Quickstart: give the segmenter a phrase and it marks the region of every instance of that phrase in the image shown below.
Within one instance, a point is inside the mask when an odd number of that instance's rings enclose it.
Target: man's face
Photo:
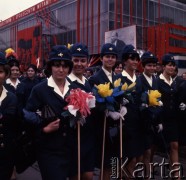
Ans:
[[[85,69],[86,69],[88,64],[87,59],[87,57],[72,57],[73,64],[74,66],[73,65],[73,70],[72,70],[75,75],[83,75],[85,71]]]
[[[111,37],[111,43],[114,43],[118,38],[116,34],[117,33],[113,33]]]
[[[103,67],[109,71],[113,69],[111,68],[115,65],[116,59],[117,58],[116,55],[111,54],[107,54],[103,56],[102,61]]]
[[[156,63],[149,63],[147,64],[146,64],[144,68],[144,72],[147,76],[151,77],[155,72],[156,68]]]

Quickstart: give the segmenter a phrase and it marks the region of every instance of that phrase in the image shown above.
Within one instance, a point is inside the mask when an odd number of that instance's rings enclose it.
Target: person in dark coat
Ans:
[[[30,64],[27,69],[26,74],[27,72],[27,76],[20,82],[24,83],[25,87],[25,91],[24,93],[25,99],[25,101],[26,103],[30,95],[32,88],[40,82],[39,78],[35,75],[37,75],[37,68],[34,64]]]
[[[16,136],[18,136],[21,134],[23,126],[22,123],[22,110],[26,103],[25,97],[24,92],[25,94],[25,85],[19,80],[20,74],[20,66],[17,55],[14,51],[14,50],[10,48],[5,51],[6,53],[6,57],[8,64],[10,68],[10,72],[9,76],[4,83],[4,87],[10,92],[14,93],[16,96],[18,100],[18,113],[16,117],[14,117],[16,120],[17,124],[15,124],[17,132],[16,131]],[[12,175],[12,179],[15,179],[16,175],[16,171],[14,168],[14,171]]]
[[[123,129],[123,153],[124,157],[128,158],[129,160],[127,167],[129,174],[130,178],[131,177],[137,162],[142,160],[143,155],[144,151],[144,136],[142,126],[142,122],[140,119],[140,112],[139,108],[140,104],[140,97],[136,90],[131,93],[132,98],[126,106],[127,110],[127,113],[124,118],[125,118]],[[122,60],[124,64],[124,68],[123,72],[119,75],[118,74],[118,78],[122,78],[121,79],[122,84],[127,83],[128,86],[136,82],[137,77],[136,76],[135,71],[137,68],[138,63],[140,60],[139,55],[133,45],[126,45],[123,50],[122,59]]]
[[[81,166],[80,164],[81,170],[81,178],[86,180],[90,179],[91,180],[93,178],[93,174],[95,162],[95,119],[92,110],[91,115],[90,115],[86,118],[86,122],[85,123],[81,128],[80,144],[81,154],[80,153],[81,159]],[[84,74],[88,64],[88,59],[89,55],[88,48],[87,46],[81,43],[77,43],[73,45],[70,49],[72,57],[73,67],[71,74],[68,76],[69,80],[79,88],[86,92],[92,92],[91,86],[90,85],[88,81],[83,75]],[[77,179],[78,162],[76,161],[78,160],[77,155],[78,154],[77,149],[78,145],[77,144],[77,129],[75,129],[74,132],[74,150],[72,156],[73,157],[71,165],[71,170],[70,179]]]
[[[136,88],[141,97],[141,117],[142,121],[144,124],[143,126],[145,134],[145,151],[143,157],[143,162],[145,163],[146,167],[146,176],[149,177],[150,175],[150,169],[149,165],[151,162],[151,158],[158,140],[158,133],[160,133],[163,129],[163,127],[161,117],[162,107],[160,106],[149,106],[148,96],[146,96],[149,91],[158,89],[158,86],[156,78],[154,75],[156,69],[157,59],[151,52],[147,51],[142,55],[141,59],[142,65],[144,70],[142,74],[138,76],[137,81],[137,88]]]
[[[23,108],[26,103],[25,94],[25,87],[24,83],[21,83],[20,79],[19,81],[20,71],[20,66],[19,62],[14,55],[5,56],[7,57],[8,64],[10,67],[10,74],[8,78],[6,80],[4,84],[4,87],[9,91],[13,93],[17,96],[19,105],[18,104],[19,110],[18,108],[19,114],[20,118],[21,117],[21,113]]]
[[[118,34],[118,32],[114,31],[113,33],[112,31],[111,39],[111,43],[116,46],[118,53],[118,60],[122,60],[122,51],[126,44],[125,43],[123,40],[119,39]]]
[[[3,85],[3,84],[9,73],[9,67],[10,66],[6,65],[6,61],[3,53],[1,51],[0,54],[0,179],[3,180],[9,180],[11,177],[13,171],[14,165],[14,155],[15,145],[14,141],[15,137],[15,127],[16,121],[14,117],[16,117],[17,109],[17,100],[16,96],[12,93],[7,91]]]
[[[178,90],[178,94],[177,92],[178,96],[176,97],[178,97],[179,111],[179,144],[183,146],[186,146],[186,125],[185,121],[186,113],[186,80],[182,80],[184,81],[179,85]]]
[[[163,73],[159,75],[158,82],[158,89],[161,94],[161,99],[163,103],[163,111],[162,115],[163,121],[163,135],[165,138],[167,144],[169,144],[170,148],[170,161],[171,165],[172,165],[179,162],[178,151],[178,140],[179,136],[178,125],[178,119],[177,121],[178,114],[177,109],[178,111],[178,106],[177,89],[175,81],[173,81],[171,76],[174,72],[175,66],[175,62],[174,57],[170,54],[166,54],[162,57]],[[170,166],[172,170],[173,169],[178,168],[175,166]]]
[[[50,76],[47,80],[40,83],[34,87],[26,105],[26,107],[24,111],[25,119],[29,122],[35,125],[36,129],[36,148],[37,158],[42,177],[43,180],[65,180],[69,175],[71,158],[73,146],[73,130],[70,126],[69,119],[65,118],[61,115],[65,110],[64,109],[67,105],[65,99],[72,88],[71,84],[66,78],[71,71],[73,66],[69,49],[66,46],[58,45],[53,47],[49,55],[49,60],[47,64],[47,70],[50,74]],[[41,117],[34,112],[40,110],[43,112]],[[35,114],[35,118],[33,118],[33,113]],[[31,112],[32,116],[28,116]]]
[[[102,46],[101,53],[101,57],[102,65],[101,69],[92,76],[89,78],[89,82],[92,88],[96,85],[103,84],[110,82],[110,87],[113,88],[114,86],[113,84],[116,79],[116,77],[113,72],[112,69],[115,64],[116,61],[118,56],[116,46],[110,43],[107,43]],[[120,113],[118,112],[112,112],[114,113],[114,117],[108,117],[107,120],[105,140],[105,146],[104,167],[104,172],[103,176],[105,180],[110,178],[110,162],[112,157],[119,157],[119,121],[115,121],[120,118]],[[101,164],[102,151],[103,139],[104,119],[105,113],[102,109],[101,111],[98,105],[96,108],[96,112],[97,116],[95,120],[96,120],[96,130],[97,134],[96,139],[96,167],[100,168]],[[110,115],[113,113],[109,111]]]

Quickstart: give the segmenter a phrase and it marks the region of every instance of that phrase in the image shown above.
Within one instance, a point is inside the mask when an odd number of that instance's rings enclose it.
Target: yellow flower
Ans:
[[[111,90],[110,87],[110,81],[109,83],[101,84],[96,86],[96,87],[98,90],[99,95],[102,97],[104,97],[111,96],[111,95],[113,92],[112,88]]]
[[[6,55],[7,54],[11,53],[15,53],[15,51],[11,48],[9,48],[5,50]]]
[[[120,78],[114,81],[114,87],[116,87],[120,86],[121,82],[121,78]]]
[[[72,48],[70,47],[74,45],[69,43],[68,42],[67,47],[68,49]]]
[[[124,92],[126,89],[127,91],[128,87],[127,83],[124,83],[121,88]]]
[[[131,84],[130,84],[127,89],[128,90],[132,89],[132,87],[133,89],[136,84],[135,82]]]
[[[149,106],[160,106],[160,104],[158,98],[162,97],[161,96],[161,93],[157,90],[150,90],[148,94],[149,98]]]

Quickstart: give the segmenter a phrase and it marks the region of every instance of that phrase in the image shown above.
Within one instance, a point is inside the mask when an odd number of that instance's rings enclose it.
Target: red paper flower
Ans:
[[[70,91],[70,95],[66,98],[66,100],[68,103],[66,109],[68,109],[71,114],[75,116],[77,115],[77,112],[78,110],[81,116],[81,117],[86,118],[90,113],[90,108],[96,107],[95,106],[95,97],[91,94],[93,93],[87,93],[78,88],[77,89],[73,89]]]

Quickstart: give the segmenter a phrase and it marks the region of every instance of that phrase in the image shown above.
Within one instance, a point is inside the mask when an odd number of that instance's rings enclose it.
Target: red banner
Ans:
[[[53,4],[59,1],[60,0],[45,0],[41,2],[19,13],[5,20],[0,22],[0,27],[1,27],[14,22],[22,18],[31,14],[33,14],[51,5],[52,4]]]
[[[18,32],[17,36],[18,40],[18,49],[17,53],[20,61],[21,67],[22,70],[26,69],[29,64],[35,64],[38,68],[41,67],[42,67],[41,56],[41,33],[42,35],[41,29],[41,25],[37,26],[36,26],[19,31]]]

